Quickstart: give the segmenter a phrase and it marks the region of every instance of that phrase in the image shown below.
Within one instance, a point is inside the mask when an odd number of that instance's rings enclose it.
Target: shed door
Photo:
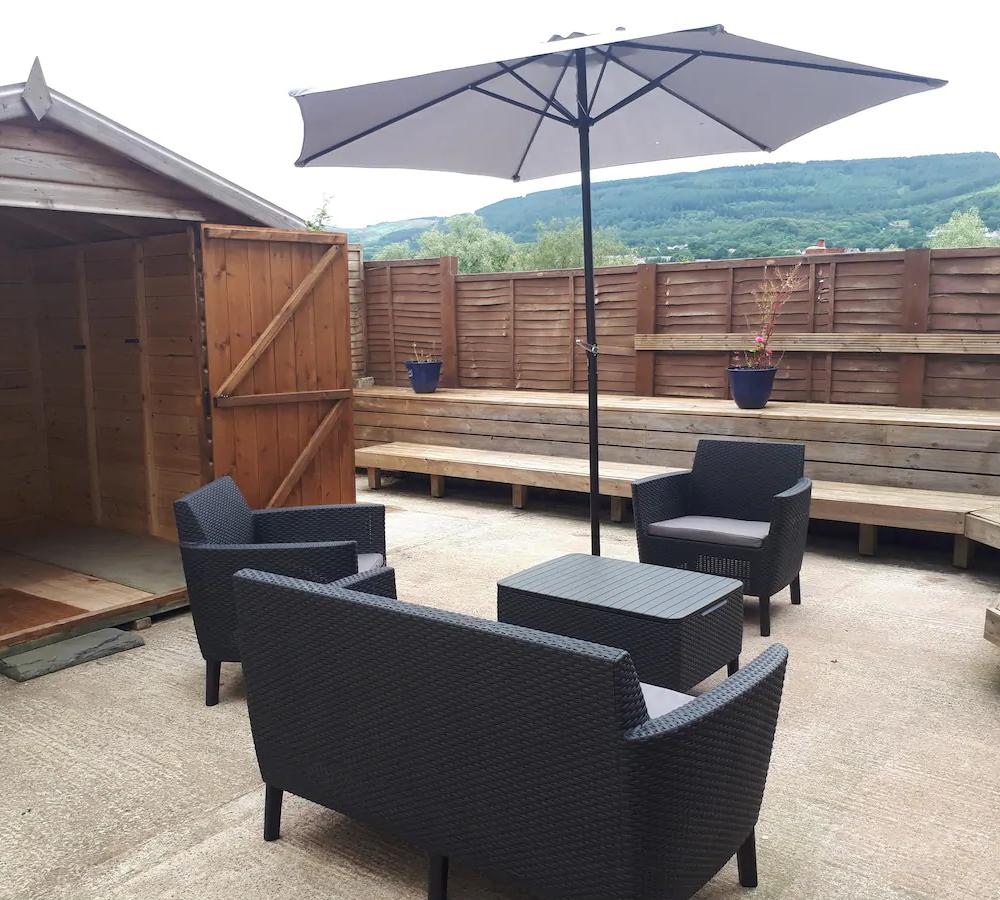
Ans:
[[[212,400],[211,443],[215,476],[232,475],[253,507],[351,502],[355,499],[347,245],[345,235],[204,224],[202,234],[208,388]]]

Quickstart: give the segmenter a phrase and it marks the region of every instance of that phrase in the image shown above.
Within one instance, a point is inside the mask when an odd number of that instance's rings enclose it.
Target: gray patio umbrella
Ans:
[[[294,91],[304,122],[304,140],[297,166],[387,167],[459,172],[524,180],[579,171],[581,175],[589,414],[590,501],[592,553],[600,554],[597,387],[598,379],[590,182],[591,169],[709,154],[772,150],[823,125],[896,98],[942,86],[943,81],[856,64],[746,39],[715,26],[650,36],[631,35],[621,30],[607,36],[572,34],[500,60],[360,86]]]

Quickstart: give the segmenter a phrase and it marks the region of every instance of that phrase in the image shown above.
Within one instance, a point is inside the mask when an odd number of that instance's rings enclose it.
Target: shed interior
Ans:
[[[202,400],[195,231],[174,220],[98,216],[50,210],[0,208],[0,597],[0,649],[50,629],[72,631],[72,619],[119,610],[127,620],[129,607],[182,588],[183,580],[173,536],[172,501],[207,478],[206,430]]]

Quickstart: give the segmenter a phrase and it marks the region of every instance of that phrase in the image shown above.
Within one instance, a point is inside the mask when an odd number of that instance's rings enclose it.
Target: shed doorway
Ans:
[[[57,212],[17,211],[16,229],[1,209],[0,222],[8,238],[0,252],[0,611],[0,652],[108,624],[115,624],[183,603],[183,576],[173,534],[172,501],[208,478],[205,417],[201,396],[201,348],[195,232],[176,222],[152,222],[148,228],[174,231],[131,238],[42,246],[46,229],[82,230],[82,217]]]

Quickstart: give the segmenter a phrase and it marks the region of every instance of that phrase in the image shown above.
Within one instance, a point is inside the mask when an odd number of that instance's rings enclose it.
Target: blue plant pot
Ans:
[[[442,361],[405,361],[412,389],[417,393],[433,393],[437,388],[439,383],[442,365]]]
[[[753,369],[733,367],[729,367],[728,372],[732,396],[739,408],[746,409],[760,409],[766,405],[772,393],[777,367],[772,367],[761,369]]]

